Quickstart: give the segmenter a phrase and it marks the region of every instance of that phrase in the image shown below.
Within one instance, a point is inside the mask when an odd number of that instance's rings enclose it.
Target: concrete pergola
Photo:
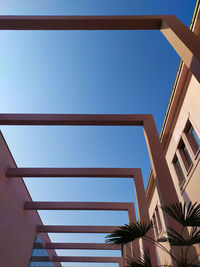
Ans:
[[[176,17],[172,15],[146,15],[144,16],[0,16],[0,30],[160,30],[182,59],[186,65],[191,71],[200,83],[200,39],[193,33]]]
[[[178,199],[161,146],[156,128],[152,115],[147,114],[129,115],[104,115],[70,114],[72,115],[64,114],[0,114],[0,124],[5,125],[58,125],[101,126],[142,126],[144,131],[147,146],[154,175],[159,190],[161,202],[163,205],[178,201]],[[116,177],[133,178],[135,187],[139,219],[148,222],[150,221],[147,204],[142,174],[139,168],[134,169],[132,168],[125,169],[121,168],[8,168],[5,175],[9,178],[18,177],[103,177],[101,178],[109,177],[118,178]],[[153,266],[156,266],[156,254],[155,247],[144,242],[142,246],[150,248],[151,259]],[[174,224],[170,217],[168,217],[168,224]],[[154,234],[152,229],[149,234],[152,238]],[[171,197],[169,198],[168,192],[166,188],[170,191]],[[30,203],[24,205],[34,205]],[[41,202],[38,207],[41,206]]]
[[[101,177],[103,178],[108,177],[117,178],[121,177],[128,178],[133,178],[135,187],[138,211],[139,218],[147,223],[150,222],[149,214],[148,212],[146,198],[141,169],[137,168],[8,168],[6,174],[8,178],[27,177]],[[35,202],[31,201],[29,202],[25,202],[24,206],[24,210],[101,210],[124,211],[128,211],[129,223],[136,222],[134,203],[99,202]],[[41,232],[78,233],[111,233],[119,227],[115,226],[41,226],[37,225],[37,232]],[[152,261],[156,256],[155,247],[149,245],[145,242],[143,242],[144,249],[148,247],[151,251]],[[139,256],[139,245],[138,241],[134,241],[131,247],[133,253]],[[132,256],[129,250],[125,248],[126,252],[125,258]],[[88,249],[91,247],[86,244],[84,249]],[[153,232],[151,231],[149,236],[153,237]],[[39,260],[42,261],[43,257]]]
[[[200,83],[200,39],[193,33],[179,20],[174,16],[169,15],[163,16],[156,16],[0,16],[0,30],[160,30],[164,35],[180,56],[185,64]],[[151,162],[153,172],[156,182],[162,206],[179,200],[178,199],[170,173],[163,153],[154,121],[152,115],[92,115],[76,114],[72,115],[62,114],[0,114],[0,125],[65,125],[102,126],[142,126],[143,128]],[[139,218],[148,222],[149,217],[142,175],[140,169],[112,169],[66,168],[8,168],[6,174],[9,179],[20,177],[106,177],[118,178],[116,177],[134,178]],[[26,202],[24,206],[24,210],[47,209],[81,209],[98,210],[105,209],[116,210],[127,209],[129,213],[129,221],[131,215],[134,222],[134,207],[129,204],[115,203],[68,203]],[[104,232],[109,232],[115,228],[115,226],[45,226],[37,225],[37,232]],[[51,260],[54,262],[68,261],[81,262],[117,262],[122,267],[122,258],[113,257],[58,257],[53,256]],[[45,246],[49,248],[86,247],[91,247],[91,245],[85,244],[73,244],[75,245],[56,243],[58,244],[49,243]],[[156,257],[155,248],[151,246],[151,254],[152,266],[156,266]],[[167,225],[174,225],[174,223],[168,215],[165,219]],[[94,247],[111,249],[105,243]],[[41,261],[41,257],[32,257],[32,261]],[[43,261],[48,260],[44,256]],[[170,192],[170,199],[168,193],[168,192]],[[130,209],[132,213],[130,216]]]
[[[41,125],[45,126],[50,125],[86,126],[138,126],[143,127],[146,142],[154,176],[156,179],[162,205],[163,205],[178,201],[178,199],[170,173],[163,152],[159,139],[159,136],[152,115],[148,114],[111,115],[105,114],[94,115],[92,114],[0,114],[0,125]],[[16,176],[28,177],[73,177],[137,177],[137,175],[141,176],[139,169],[128,169],[96,168],[92,169],[88,168],[60,168],[62,169],[54,168],[8,168],[6,175],[9,177],[18,177]],[[171,194],[170,199],[167,191],[166,190],[167,187]],[[170,217],[169,216],[168,221],[170,225]]]

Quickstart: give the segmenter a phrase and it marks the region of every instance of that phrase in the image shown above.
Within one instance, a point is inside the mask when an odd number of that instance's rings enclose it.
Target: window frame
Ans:
[[[194,156],[196,156],[200,150],[200,145],[199,145],[197,140],[196,139],[196,137],[198,138],[200,143],[200,137],[199,134],[197,130],[188,118],[187,124],[186,122],[186,126],[184,130],[184,135],[186,138],[192,151]],[[190,132],[191,128],[193,130],[195,134],[191,133],[193,132]],[[195,138],[195,136],[196,134],[196,136]]]
[[[186,178],[189,178],[189,174],[192,172],[193,166],[196,166],[197,161],[197,157],[199,154],[200,150],[200,146],[198,146],[198,141],[195,145],[195,139],[189,131],[192,129],[200,140],[200,133],[196,126],[194,125],[196,124],[191,121],[191,117],[186,120],[186,123],[182,133],[178,142],[177,148],[173,157],[172,162],[174,169],[178,179],[180,188],[183,189],[183,186],[188,179]]]
[[[179,154],[181,158],[181,160],[183,163],[184,169],[185,167],[186,172],[190,172],[189,171],[193,165],[193,158],[190,152],[190,151],[187,146],[183,140],[182,136],[181,138],[178,145],[178,149],[177,149]]]
[[[177,176],[179,181],[179,185],[181,186],[186,179],[184,171],[178,158],[176,154],[175,155],[173,159],[173,162],[172,162]],[[178,165],[177,163],[178,161]]]

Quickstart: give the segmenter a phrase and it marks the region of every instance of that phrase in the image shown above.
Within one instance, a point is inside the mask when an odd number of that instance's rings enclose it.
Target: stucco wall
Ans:
[[[187,201],[191,200],[193,203],[196,202],[200,203],[200,152],[193,156],[192,160],[193,164],[189,171],[185,173],[185,180],[180,187],[178,178],[173,163],[173,159],[175,155],[179,142],[181,138],[187,122],[190,121],[198,135],[200,138],[200,85],[192,75],[183,102],[181,103],[181,107],[176,120],[174,120],[174,127],[170,134],[171,138],[169,144],[167,148],[165,146],[167,164],[168,164],[171,175],[180,201]],[[148,195],[149,203],[149,207],[150,219],[155,211],[156,205],[159,205],[159,198],[156,186],[153,182],[154,186],[151,185],[152,189],[148,188],[148,193],[152,196]],[[160,259],[161,263],[165,264],[168,257],[159,248],[158,252]],[[165,226],[162,214],[160,211],[163,230]],[[199,251],[199,246],[195,248]],[[167,246],[167,244],[165,243],[162,245]],[[169,193],[169,199],[170,197],[170,191]]]
[[[167,151],[166,155],[166,159],[175,185],[180,198],[181,200],[183,196],[186,201],[190,199],[193,202],[197,201],[200,202],[200,165],[199,161],[200,159],[200,155],[193,159],[193,165],[189,172],[187,172],[185,181],[181,188],[180,187],[178,181],[177,175],[172,162],[180,139],[185,127],[188,120],[189,119],[195,128],[196,132],[200,135],[200,85],[194,77],[192,76],[190,83],[179,114]]]
[[[23,207],[25,201],[31,201],[30,196],[22,179],[20,178],[7,178],[5,174],[8,167],[16,167],[15,163],[4,139],[0,131],[0,201],[0,267],[28,267],[31,254],[36,233],[36,226],[42,224],[37,212],[35,211],[24,211]],[[43,242],[44,243],[50,241],[47,234],[41,234],[40,236]],[[48,251],[51,253],[55,255],[55,251]]]

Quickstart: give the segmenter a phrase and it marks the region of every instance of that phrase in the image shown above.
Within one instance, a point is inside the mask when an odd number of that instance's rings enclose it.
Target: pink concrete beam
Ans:
[[[161,27],[161,31],[172,46],[182,59],[185,64],[190,70],[199,82],[200,82],[200,38],[191,31],[175,16],[170,15],[172,16],[165,16],[164,20],[162,22]]]
[[[200,39],[193,33],[179,20],[175,16],[169,15],[158,15],[156,16],[0,16],[0,30],[147,30],[160,29],[171,44],[200,83],[200,59],[199,55]]]
[[[32,256],[30,260],[32,262],[47,262],[52,261],[52,256],[51,258],[48,256]]]
[[[155,16],[147,15],[145,16],[0,16],[0,29],[3,30],[153,30],[160,29],[161,21],[161,16]]]
[[[120,227],[121,226],[72,226],[54,225],[38,225],[37,228],[37,232],[41,232],[58,233],[110,233],[114,231]]]
[[[131,168],[8,168],[6,174],[7,177],[82,177],[91,178],[95,177],[104,178],[122,178],[120,177],[127,178],[132,178],[134,174],[135,169]]]
[[[53,256],[52,259],[53,262],[94,262],[111,263],[119,263],[121,259],[121,257],[83,257],[79,257],[61,256]]]
[[[50,260],[53,262],[94,262],[111,263],[118,263],[122,260],[121,259],[120,257],[84,257],[86,256],[81,257],[77,256],[76,257],[70,256],[53,256]],[[32,256],[31,259],[32,262],[47,262],[49,261],[49,257],[45,256]]]
[[[112,202],[35,202],[31,201],[29,202],[25,202],[24,209],[27,210],[111,210],[124,211],[128,211],[128,209],[132,207],[132,203]]]
[[[127,114],[129,115],[121,114],[65,114],[0,114],[0,125],[66,125],[70,126],[76,125],[83,126],[81,125],[88,126],[143,126],[143,120],[149,116],[148,114]]]
[[[45,247],[47,249],[70,249],[91,250],[121,250],[121,246],[115,246],[110,244],[104,243],[47,243]]]

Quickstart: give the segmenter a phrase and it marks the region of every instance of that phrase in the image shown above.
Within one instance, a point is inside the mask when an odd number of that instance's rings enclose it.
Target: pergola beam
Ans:
[[[144,16],[0,16],[0,30],[161,30],[167,39],[199,82],[200,82],[200,53],[199,49],[200,45],[200,39],[183,24],[179,19],[172,15],[148,15]]]
[[[112,202],[36,202],[30,201],[32,202],[25,202],[24,209],[27,210],[105,210],[128,211],[133,205],[133,203]]]
[[[79,126],[142,126],[144,119],[150,116],[145,114],[127,114],[129,115],[121,114],[64,114],[0,114],[0,125],[56,125]]]
[[[83,257],[85,256],[81,257],[77,256],[76,257],[70,256],[54,256],[50,258],[47,256],[32,256],[31,258],[31,262],[50,262],[48,261],[57,262],[94,262],[111,263],[118,263],[121,261],[121,257]]]
[[[121,250],[121,246],[115,246],[108,243],[47,243],[45,246],[46,249],[70,249],[91,250]]]
[[[120,227],[121,226],[72,226],[54,225],[38,225],[37,228],[37,232],[56,233],[110,233],[114,231]]]
[[[163,16],[155,16],[148,15],[144,16],[0,16],[0,30],[156,30],[160,29],[161,24]]]
[[[133,178],[134,174],[138,169],[136,168],[84,168],[8,168],[6,174],[7,177],[67,177],[81,177],[90,178],[94,177],[103,178]]]

